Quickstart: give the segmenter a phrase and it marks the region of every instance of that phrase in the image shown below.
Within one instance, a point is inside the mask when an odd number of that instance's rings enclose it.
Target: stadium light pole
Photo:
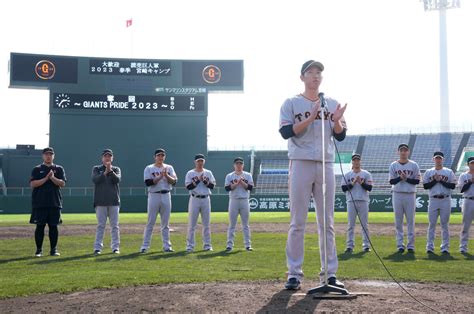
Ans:
[[[439,47],[440,69],[440,128],[441,132],[450,132],[449,102],[448,68],[447,59],[447,32],[446,13],[447,9],[456,8],[460,8],[460,0],[419,0],[423,1],[425,12],[430,11],[439,11]]]

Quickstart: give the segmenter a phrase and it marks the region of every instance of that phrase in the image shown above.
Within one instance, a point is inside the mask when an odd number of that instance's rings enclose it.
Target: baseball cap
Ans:
[[[438,151],[434,153],[433,156],[434,157],[440,157],[444,159],[444,154],[442,152]]]
[[[158,148],[157,150],[156,148],[154,155],[155,153],[155,157],[157,154],[164,154],[165,156],[166,152],[163,148]]]
[[[471,157],[470,156],[467,160],[468,165],[469,163],[474,162],[474,156]]]
[[[102,153],[102,156],[107,155],[113,156],[113,151],[110,149],[104,149]]]
[[[307,60],[302,66],[301,71],[301,75],[302,75],[308,70],[312,67],[314,67],[314,66],[318,68],[322,71],[324,71],[324,65],[320,62],[312,60]]]
[[[44,148],[42,152],[42,154],[48,154],[46,153],[54,154],[54,149],[51,147],[46,147],[48,148]]]
[[[356,153],[352,155],[352,160],[359,159],[360,160],[361,159],[361,155]]]
[[[405,149],[409,150],[409,148],[408,144],[403,143],[398,146],[398,151],[399,151],[404,148]]]
[[[203,154],[196,154],[195,157],[196,162],[198,160],[205,160],[205,158]]]
[[[244,163],[244,161],[242,157],[237,157],[234,159],[234,163]]]

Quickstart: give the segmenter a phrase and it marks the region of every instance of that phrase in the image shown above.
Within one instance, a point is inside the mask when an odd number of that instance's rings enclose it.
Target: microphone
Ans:
[[[324,97],[324,93],[321,92],[317,95],[319,96],[321,108],[325,108],[326,106],[326,101]]]

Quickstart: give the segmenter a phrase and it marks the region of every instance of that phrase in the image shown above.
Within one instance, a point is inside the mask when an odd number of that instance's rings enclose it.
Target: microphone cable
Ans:
[[[373,251],[385,270],[390,277],[400,288],[404,292],[411,298],[418,303],[423,306],[437,313],[442,313],[435,309],[424,303],[411,294],[409,291],[404,288],[401,284],[394,276],[383,261],[379,254],[375,248],[369,236],[368,232],[362,223],[360,218],[359,211],[354,200],[351,190],[348,190],[351,199],[354,205],[355,210],[361,226],[364,233]],[[338,157],[338,161],[342,176],[346,185],[348,184],[346,177],[345,179],[345,174],[343,170],[341,158],[334,136],[333,137],[334,131],[330,116],[328,120],[331,131],[332,140],[334,144],[336,153]],[[327,105],[322,108],[327,111]],[[322,121],[324,121],[324,114],[322,114]]]

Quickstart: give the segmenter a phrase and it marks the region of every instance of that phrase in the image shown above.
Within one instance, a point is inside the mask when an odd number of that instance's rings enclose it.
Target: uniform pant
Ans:
[[[229,210],[229,225],[227,235],[227,247],[234,247],[234,240],[235,230],[237,222],[238,217],[239,213],[241,217],[242,228],[244,237],[244,243],[245,247],[250,247],[251,245],[250,235],[249,220],[250,211],[248,198],[230,198],[228,212]]]
[[[464,199],[464,202],[462,208],[462,216],[463,214],[462,223],[462,229],[460,237],[460,250],[468,252],[467,251],[469,235],[469,230],[471,226],[472,222],[474,218],[474,200],[466,199]]]
[[[416,197],[416,193],[406,193],[394,192],[392,198],[395,219],[396,235],[397,248],[405,249],[404,239],[403,222],[405,216],[407,224],[407,249],[415,249],[415,229]]]
[[[111,249],[114,250],[119,249],[120,245],[119,219],[119,205],[115,206],[96,206],[95,208],[97,220],[98,222],[96,230],[96,237],[94,245],[94,250],[103,250],[103,241],[106,223],[109,217],[109,221],[111,230]]]
[[[322,162],[303,160],[290,160],[289,183],[290,210],[291,220],[288,233],[286,249],[288,272],[288,278],[296,278],[301,281],[304,275],[302,268],[304,257],[304,243],[305,227],[307,219],[310,200],[312,195],[315,201],[319,240],[321,270],[320,275],[322,280],[325,271],[324,264],[325,257],[323,235],[323,227],[324,221],[322,169]],[[335,277],[338,268],[338,264],[335,241],[334,221],[335,177],[332,163],[325,164],[326,176],[326,219],[327,251],[327,263],[328,278]]]
[[[450,242],[449,235],[449,222],[451,211],[451,197],[442,199],[430,198],[429,201],[428,212],[429,224],[427,234],[427,239],[426,250],[430,250],[433,251],[434,249],[435,230],[437,225],[438,215],[440,218],[440,222],[442,230],[441,232],[442,236],[442,243],[440,247],[441,251],[449,251]]]
[[[160,217],[160,222],[162,241],[162,246],[164,251],[171,248],[170,236],[169,227],[169,222],[171,211],[171,197],[170,193],[160,194],[162,193],[148,193],[148,204],[147,208],[148,216],[148,221],[144,231],[144,238],[143,243],[141,249],[149,250],[152,237],[153,229],[155,225],[158,213],[159,213]]]
[[[188,224],[187,241],[186,239],[187,246],[187,250],[194,250],[195,244],[195,231],[199,215],[200,213],[203,227],[202,235],[203,239],[203,248],[208,249],[212,248],[211,242],[210,219],[211,208],[210,197],[198,198],[190,196],[188,206]]]
[[[363,249],[370,247],[368,235],[369,235],[368,226],[368,221],[369,205],[368,201],[357,200],[353,202],[351,201],[347,202],[348,225],[347,234],[346,247],[353,249],[354,247],[354,232],[356,220],[357,216],[359,217],[360,222],[362,227],[362,235],[363,243],[362,245]]]

